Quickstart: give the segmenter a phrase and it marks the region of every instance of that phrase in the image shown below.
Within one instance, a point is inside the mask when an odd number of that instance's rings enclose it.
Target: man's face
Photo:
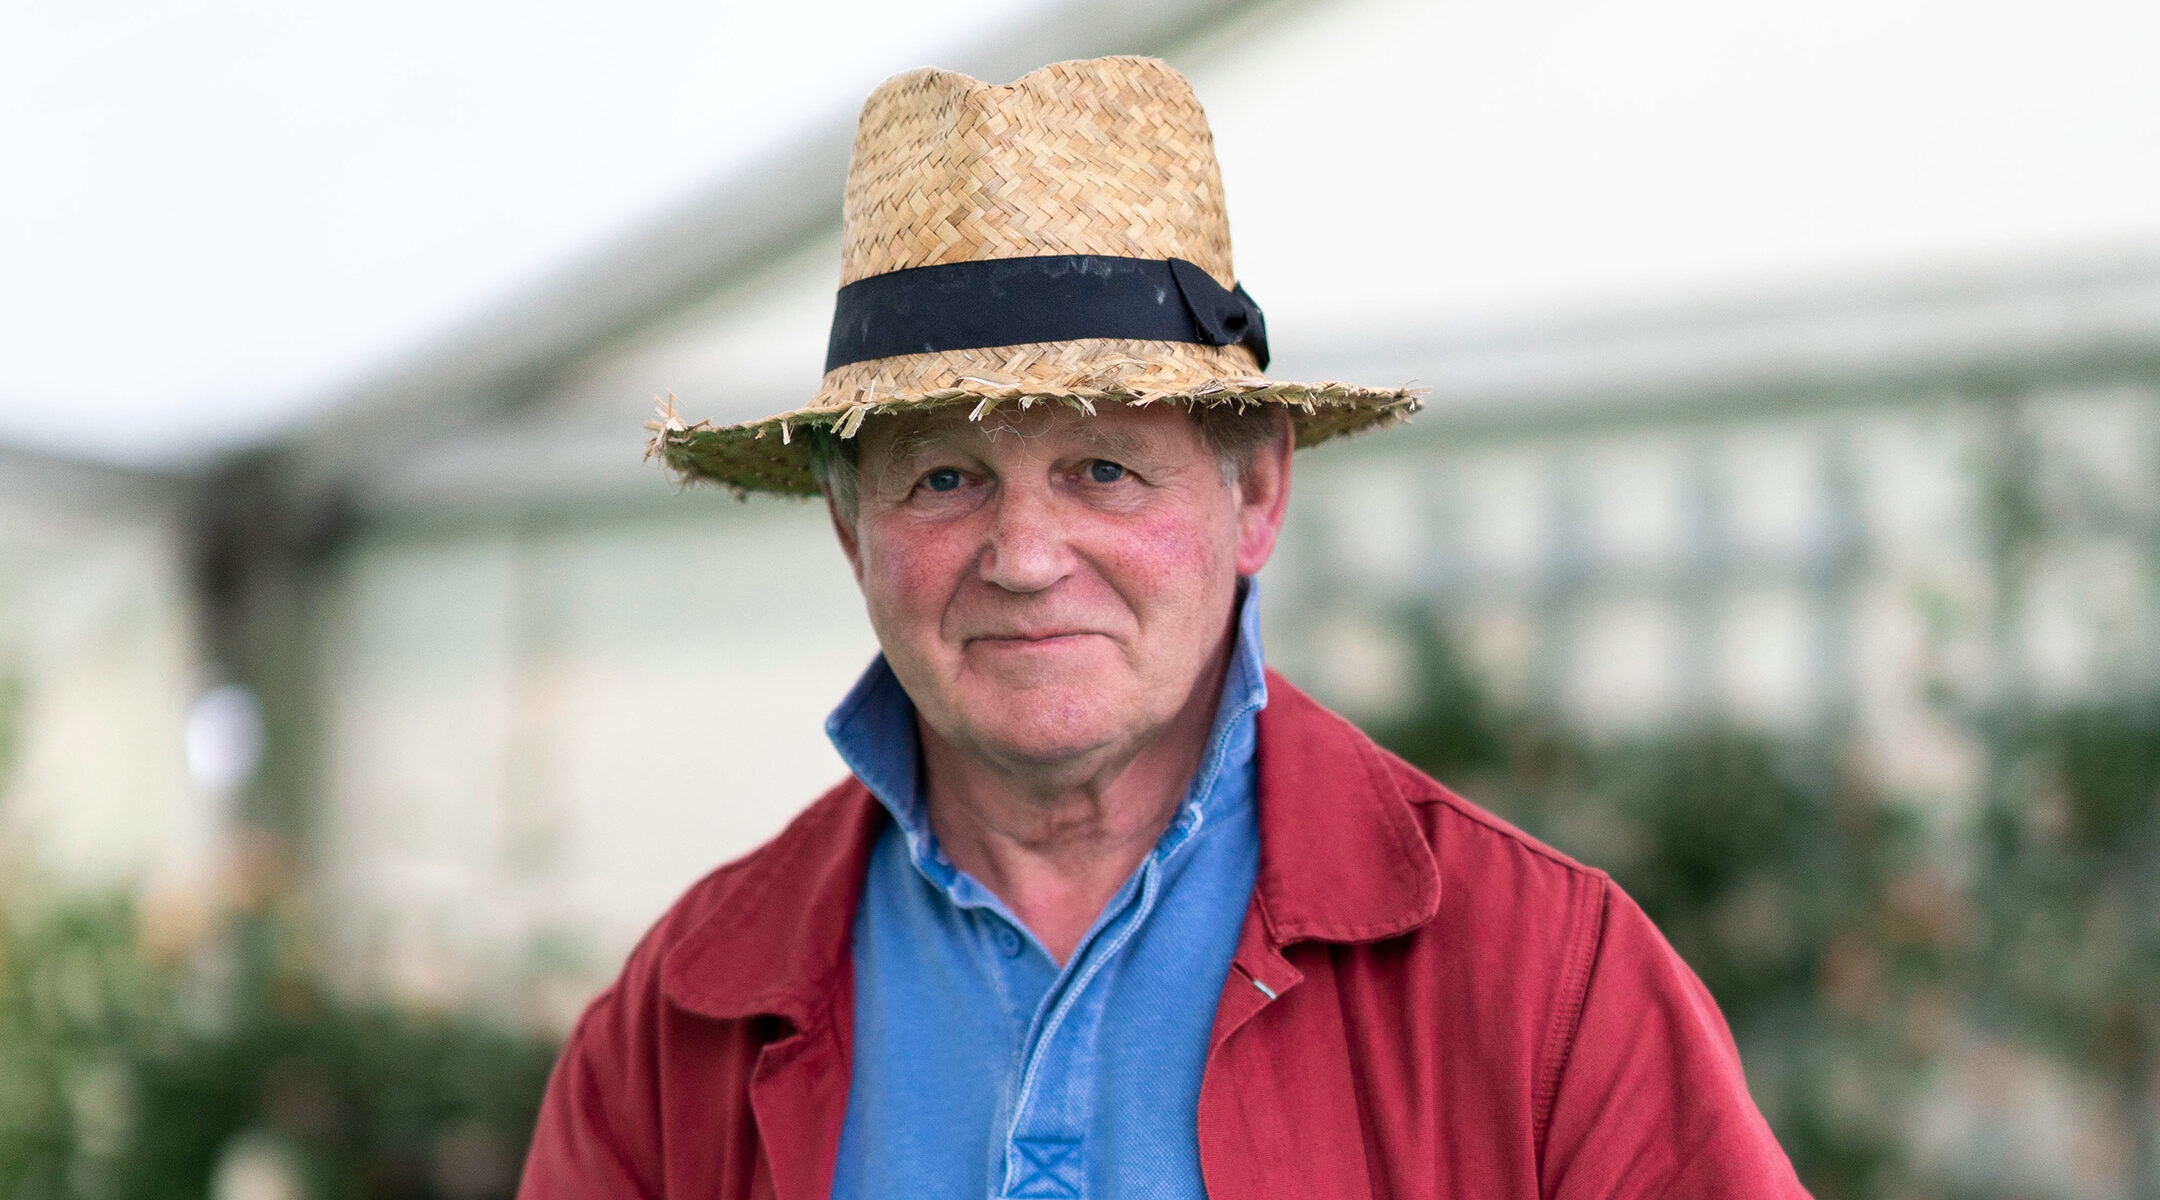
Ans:
[[[1198,688],[1209,683],[1228,643],[1236,578],[1262,567],[1280,526],[1289,473],[1289,439],[1260,451],[1238,482],[1229,482],[1192,418],[1178,406],[1103,404],[1093,416],[1053,404],[975,422],[956,408],[871,419],[860,432],[860,505],[854,521],[836,512],[833,520],[864,594],[870,620],[892,668],[929,726],[965,753],[1009,769],[1050,768],[1136,752],[1165,729]]]

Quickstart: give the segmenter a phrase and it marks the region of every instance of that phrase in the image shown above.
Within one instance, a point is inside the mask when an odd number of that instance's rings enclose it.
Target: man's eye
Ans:
[[[924,477],[924,483],[931,491],[942,492],[950,491],[959,487],[962,481],[960,473],[954,468],[941,468],[931,472]]]
[[[1117,482],[1125,476],[1125,468],[1120,464],[1106,460],[1097,459],[1090,462],[1088,469],[1090,479],[1097,483],[1105,484]]]

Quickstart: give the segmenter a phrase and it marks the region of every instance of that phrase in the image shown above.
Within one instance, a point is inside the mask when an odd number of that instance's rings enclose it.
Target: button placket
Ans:
[[[1021,1086],[1008,1136],[1006,1184],[1000,1195],[1017,1200],[1035,1200],[1040,1197],[1078,1198],[1086,1192],[1082,1139],[1067,1132],[1087,1098],[1073,1090],[1091,1085],[1092,1077],[1086,1070],[1052,1081],[1043,1079],[1042,1067],[1061,1036],[1091,1039],[1098,1031],[1067,1024],[1083,997],[1154,907],[1161,875],[1158,857],[1150,856],[1136,873],[1138,886],[1120,912],[1084,942],[1044,1001],[1050,1006],[1026,1050]],[[1053,1169],[1039,1165],[1050,1162],[1061,1164]]]

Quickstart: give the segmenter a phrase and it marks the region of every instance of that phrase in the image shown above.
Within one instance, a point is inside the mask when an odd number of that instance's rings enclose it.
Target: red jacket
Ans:
[[[1737,1054],[1713,1000],[1636,906],[1601,873],[1576,864],[1447,791],[1272,674],[1258,729],[1258,817],[1263,845],[1255,891],[1216,1013],[1198,1113],[1202,1169],[1210,1196],[1277,1200],[1805,1197],[1747,1092]],[[810,1198],[828,1195],[850,1085],[853,917],[883,810],[853,779],[830,791],[766,846],[695,884],[634,951],[621,976],[583,1015],[552,1076],[522,1181],[521,1200]]]

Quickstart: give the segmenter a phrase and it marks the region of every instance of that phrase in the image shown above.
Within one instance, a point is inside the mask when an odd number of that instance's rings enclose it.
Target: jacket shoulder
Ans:
[[[1412,809],[1443,882],[1440,909],[1415,938],[1421,953],[1454,965],[1435,973],[1439,993],[1451,996],[1450,1011],[1485,1044],[1509,1047],[1508,1060],[1530,1067],[1522,1093],[1534,1141],[1542,1145],[1563,1072],[1576,1044],[1593,973],[1610,934],[1613,912],[1640,914],[1605,872],[1578,862],[1461,795],[1360,734],[1379,770]],[[1446,947],[1480,948],[1460,959]]]
[[[1411,806],[1444,883],[1442,905],[1433,929],[1477,943],[1512,945],[1519,968],[1540,963],[1552,987],[1550,1002],[1565,1010],[1578,1003],[1604,932],[1608,908],[1622,892],[1604,871],[1582,863],[1525,832],[1374,743],[1374,750]]]
[[[1293,861],[1330,861],[1339,874],[1330,892],[1344,892],[1340,869],[1355,869],[1380,882],[1365,889],[1369,899],[1384,893],[1422,907],[1414,940],[1436,947],[1508,946],[1516,982],[1573,975],[1598,935],[1605,903],[1614,889],[1605,873],[1585,866],[1458,794],[1371,740],[1352,723],[1271,673],[1269,707],[1274,722],[1263,733],[1263,771],[1272,760],[1288,794],[1303,791],[1335,794],[1339,799],[1324,809],[1303,811],[1275,832],[1295,837],[1318,821],[1323,832],[1360,819],[1373,833],[1349,849],[1331,832],[1318,849],[1301,842],[1289,853]],[[1269,734],[1278,740],[1270,759]]]
[[[1356,760],[1379,788],[1408,803],[1444,878],[1465,868],[1508,863],[1558,882],[1600,890],[1610,883],[1604,872],[1582,864],[1466,798],[1382,746],[1354,724],[1271,671],[1271,708],[1280,707],[1284,730],[1302,739],[1331,747],[1328,754]]]
[[[1436,853],[1441,843],[1458,843],[1450,848],[1465,853],[1523,858],[1526,864],[1601,886],[1609,882],[1606,872],[1575,860],[1465,797],[1378,744],[1370,743],[1392,782],[1416,808]]]

